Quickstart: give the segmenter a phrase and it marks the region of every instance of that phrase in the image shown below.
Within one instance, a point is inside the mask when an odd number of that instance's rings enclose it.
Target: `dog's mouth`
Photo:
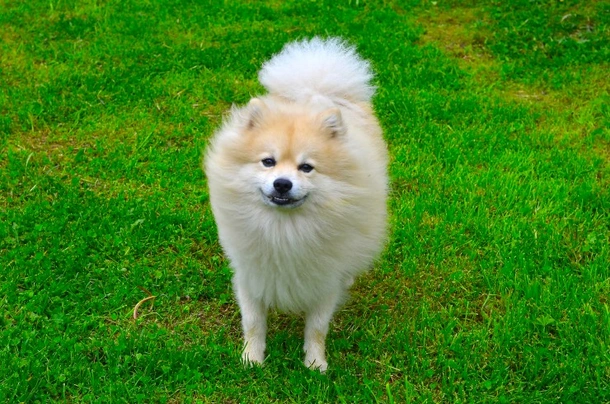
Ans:
[[[277,194],[267,195],[261,191],[263,198],[265,203],[271,206],[278,206],[288,208],[295,208],[301,205],[306,201],[307,195],[303,197],[298,199],[292,198],[286,195]]]

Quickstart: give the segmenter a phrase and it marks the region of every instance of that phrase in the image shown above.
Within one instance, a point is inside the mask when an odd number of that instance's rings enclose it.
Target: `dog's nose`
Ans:
[[[276,191],[280,193],[280,194],[284,194],[291,190],[293,184],[290,180],[283,178],[279,178],[274,181],[273,185]]]

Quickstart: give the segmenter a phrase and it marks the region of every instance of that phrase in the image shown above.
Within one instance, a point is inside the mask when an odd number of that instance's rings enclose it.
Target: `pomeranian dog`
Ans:
[[[263,65],[258,78],[269,94],[251,100],[245,107],[234,107],[222,126],[213,136],[204,159],[212,210],[218,227],[220,241],[234,271],[233,283],[235,295],[241,311],[244,339],[242,359],[246,364],[262,364],[265,358],[267,315],[270,308],[292,313],[303,313],[305,317],[305,366],[326,372],[325,341],[332,316],[345,299],[355,277],[368,269],[383,247],[386,235],[387,153],[380,126],[372,111],[371,100],[375,90],[370,82],[373,76],[368,62],[360,58],[353,47],[336,38],[324,39],[317,38],[287,44],[282,51]]]

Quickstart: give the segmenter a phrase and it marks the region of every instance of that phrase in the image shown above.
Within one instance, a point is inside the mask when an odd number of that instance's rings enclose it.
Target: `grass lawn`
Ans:
[[[233,1],[2,1],[0,8],[0,402],[431,402],[610,403],[610,3],[601,0],[515,1]],[[391,236],[375,268],[356,282],[350,301],[337,314],[328,337],[329,372],[324,376],[302,367],[302,319],[278,314],[271,315],[266,366],[245,370],[239,363],[241,344],[239,312],[231,292],[231,272],[219,246],[200,163],[206,142],[232,103],[240,104],[263,91],[256,78],[260,65],[288,41],[315,35],[342,36],[356,45],[377,71],[375,105],[391,152]],[[140,305],[134,321],[134,307],[146,297],[156,296]]]

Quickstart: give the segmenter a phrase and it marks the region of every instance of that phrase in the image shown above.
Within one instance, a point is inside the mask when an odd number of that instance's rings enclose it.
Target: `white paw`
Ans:
[[[325,373],[328,367],[328,363],[326,361],[323,357],[317,357],[308,355],[307,354],[304,363],[304,365],[308,368],[314,370],[318,370],[322,373]]]
[[[245,366],[249,366],[251,367],[255,365],[262,366],[264,359],[264,349],[253,349],[247,346],[243,349],[242,356],[241,355],[242,362]]]

